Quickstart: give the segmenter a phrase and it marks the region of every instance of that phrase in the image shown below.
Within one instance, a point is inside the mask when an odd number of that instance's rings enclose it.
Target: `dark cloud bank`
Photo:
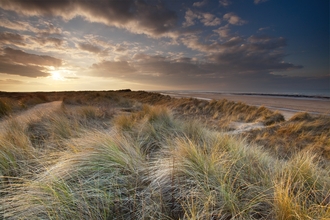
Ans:
[[[168,9],[154,1],[149,1],[152,3],[147,3],[141,0],[109,1],[107,0],[86,0],[82,1],[78,0],[63,0],[51,1],[29,0],[2,0],[0,3],[1,7],[5,9],[32,16],[59,16],[65,19],[71,19],[77,16],[81,16],[88,21],[102,23],[120,28],[124,28],[133,32],[134,33],[141,33],[156,37],[161,36],[174,27],[177,21],[177,16],[175,12]]]

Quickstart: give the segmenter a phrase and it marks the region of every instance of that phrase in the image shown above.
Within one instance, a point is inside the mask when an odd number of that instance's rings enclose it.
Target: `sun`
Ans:
[[[54,71],[53,73],[52,71],[52,76],[53,80],[61,80],[61,78],[62,78],[60,73],[56,71]]]
[[[51,76],[53,80],[60,81],[58,80],[63,80],[63,77],[62,77],[60,72],[58,71],[53,71],[51,72],[52,76]]]

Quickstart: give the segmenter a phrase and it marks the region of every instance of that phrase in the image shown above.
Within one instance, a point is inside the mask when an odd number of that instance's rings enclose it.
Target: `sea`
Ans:
[[[171,93],[171,92],[179,94],[200,93],[212,93],[225,94],[246,95],[251,95],[272,96],[286,97],[299,98],[310,98],[325,99],[329,99],[330,101],[330,88],[329,89],[325,89],[303,90],[298,90],[276,91],[259,91],[261,90],[255,91],[251,90],[247,91],[241,90],[161,90],[155,91],[153,92],[167,93]]]

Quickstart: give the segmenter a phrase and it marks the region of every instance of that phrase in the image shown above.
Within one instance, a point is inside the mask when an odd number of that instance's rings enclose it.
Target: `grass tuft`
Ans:
[[[6,116],[10,114],[12,110],[11,106],[6,102],[5,101],[0,99],[0,117]]]

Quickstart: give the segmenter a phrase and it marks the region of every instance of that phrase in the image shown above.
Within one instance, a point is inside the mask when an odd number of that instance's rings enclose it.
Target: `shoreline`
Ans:
[[[293,115],[299,112],[307,112],[314,115],[330,115],[330,99],[312,97],[310,96],[296,96],[288,95],[284,96],[276,95],[248,93],[232,93],[206,92],[183,92],[165,91],[159,92],[164,95],[168,95],[177,98],[193,98],[207,100],[209,101],[213,99],[218,100],[225,99],[236,102],[241,102],[245,103],[249,105],[258,106],[264,106],[275,111],[278,111],[283,114],[286,120],[290,119]]]
[[[330,96],[322,95],[317,95],[297,94],[292,94],[268,93],[263,93],[243,92],[228,92],[208,91],[188,91],[190,90],[185,91],[181,90],[177,91],[173,90],[156,90],[158,91],[153,91],[156,92],[161,93],[180,94],[184,95],[185,94],[193,94],[191,93],[198,94],[210,94],[229,95],[233,95],[250,96],[275,97],[283,98],[285,97],[289,98],[306,99],[328,100],[330,100]]]

